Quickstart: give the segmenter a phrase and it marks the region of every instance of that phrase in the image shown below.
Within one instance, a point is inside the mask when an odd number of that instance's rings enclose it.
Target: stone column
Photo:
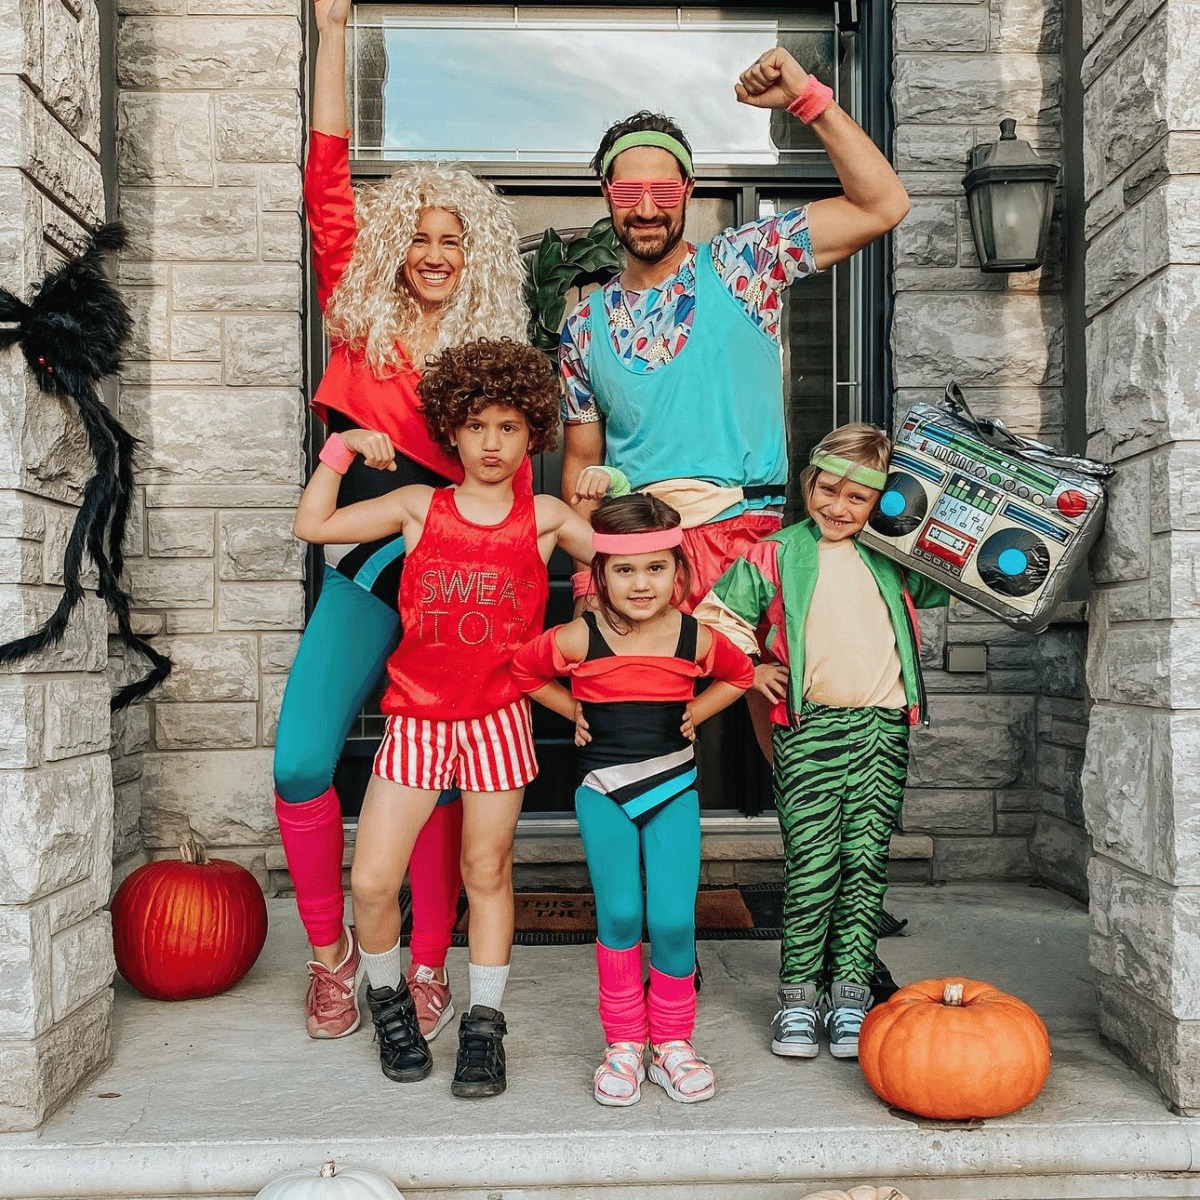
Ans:
[[[1083,13],[1087,211],[1088,409],[1091,454],[1116,464],[1107,529],[1094,560],[1096,591],[1091,607],[1088,682],[1095,699],[1083,773],[1083,805],[1095,851],[1089,873],[1093,917],[1092,962],[1098,973],[1102,1033],[1159,1085],[1171,1105],[1183,1112],[1200,1112],[1200,718],[1200,373],[1200,147],[1195,130],[1200,129],[1200,7],[1177,0],[1153,8],[1085,0]]]
[[[113,795],[108,758],[110,693],[106,675],[107,619],[103,604],[92,594],[80,605],[60,646],[0,671],[0,1081],[0,1130],[31,1130],[108,1057],[113,968],[108,918]],[[48,268],[82,245],[86,230],[105,216],[99,155],[99,35],[95,0],[1,0],[0,10],[0,199],[0,283],[25,297]],[[31,633],[51,611],[60,596],[62,553],[89,464],[78,420],[68,404],[40,393],[15,349],[0,356],[0,629],[5,639]]]
[[[142,845],[150,857],[172,856],[189,832],[266,878],[265,851],[278,840],[272,803],[271,748],[282,685],[304,621],[303,550],[290,531],[303,474],[301,140],[301,29],[299,0],[120,0],[117,39],[120,212],[133,240],[121,263],[121,282],[135,314],[136,333],[120,392],[121,417],[143,443],[139,475],[145,523],[144,546],[126,561],[139,614],[162,628],[156,643],[174,658],[175,672],[150,699],[150,722],[131,739],[143,752],[121,760],[120,831],[125,852],[140,850],[126,835],[137,817]]]
[[[896,303],[893,333],[897,424],[913,402],[940,403],[948,379],[957,379],[976,413],[1002,418],[1013,430],[1055,443],[1063,437],[1061,244],[1056,223],[1043,270],[1002,276],[979,272],[961,184],[972,145],[997,140],[1002,118],[1015,117],[1019,133],[1050,161],[1058,161],[1062,123],[1059,56],[1061,17],[1060,0],[900,0],[894,7],[896,127],[894,161],[912,199],[912,211],[894,234]],[[935,854],[927,879],[1030,878],[1029,835],[1043,802],[1037,708],[1043,673],[1038,640],[957,601],[945,615],[922,615],[924,658],[932,719],[930,729],[914,731],[903,829],[932,835]],[[946,644],[985,644],[987,671],[954,675],[941,670]]]

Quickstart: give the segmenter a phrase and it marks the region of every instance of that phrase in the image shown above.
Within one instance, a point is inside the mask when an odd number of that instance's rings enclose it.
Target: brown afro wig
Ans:
[[[449,453],[456,453],[451,441],[452,435],[466,424],[467,419],[491,405],[509,406],[523,414],[530,428],[529,454],[553,449],[556,444],[560,390],[558,375],[544,352],[506,339],[498,340],[480,339],[447,349],[429,363],[418,384],[423,414],[435,440]]]

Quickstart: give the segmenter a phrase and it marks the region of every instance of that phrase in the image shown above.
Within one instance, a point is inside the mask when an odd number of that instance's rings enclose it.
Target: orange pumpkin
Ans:
[[[929,1118],[958,1119],[993,1117],[1013,1112],[1031,1101],[1043,1087],[1050,1069],[1050,1042],[1045,1026],[1032,1007],[982,982],[953,977],[923,981],[903,988],[867,1014],[859,1037],[859,1062],[869,1086],[888,1104]]]

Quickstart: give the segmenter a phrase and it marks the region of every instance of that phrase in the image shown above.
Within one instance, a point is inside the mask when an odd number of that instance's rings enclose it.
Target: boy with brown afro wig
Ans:
[[[442,489],[416,484],[338,509],[340,477],[357,454],[385,466],[392,449],[385,435],[357,429],[331,436],[299,505],[294,532],[312,543],[368,542],[400,533],[408,549],[398,597],[404,636],[388,662],[389,685],[380,708],[389,718],[360,814],[351,880],[355,920],[383,1073],[399,1083],[421,1080],[433,1067],[401,965],[399,892],[416,839],[444,788],[460,787],[463,800],[463,877],[472,913],[469,934],[470,1008],[460,1023],[458,1060],[450,1091],[460,1097],[494,1096],[506,1088],[503,1002],[513,931],[511,866],[513,837],[525,786],[537,773],[528,706],[508,669],[516,650],[541,632],[548,589],[546,562],[556,547],[589,561],[594,551],[590,527],[562,501],[513,484],[528,477],[528,454],[554,445],[558,390],[555,373],[541,352],[507,341],[480,340],[440,354],[420,380],[423,413],[433,435],[462,460],[464,483]]]
[[[509,405],[522,413],[529,428],[528,454],[536,454],[556,447],[560,390],[556,371],[544,353],[509,340],[479,340],[446,350],[430,363],[418,387],[422,412],[433,436],[445,450],[455,453],[455,435],[470,415],[476,415],[489,404]]]

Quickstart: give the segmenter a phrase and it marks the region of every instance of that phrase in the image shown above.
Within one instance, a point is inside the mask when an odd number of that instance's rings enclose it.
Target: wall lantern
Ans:
[[[977,146],[971,152],[968,171],[963,179],[973,237],[983,273],[1032,271],[1042,265],[1053,206],[1054,191],[1059,172],[1056,165],[1041,160],[1026,141],[1016,138],[1016,120],[1009,118],[1000,122],[1000,141]]]

